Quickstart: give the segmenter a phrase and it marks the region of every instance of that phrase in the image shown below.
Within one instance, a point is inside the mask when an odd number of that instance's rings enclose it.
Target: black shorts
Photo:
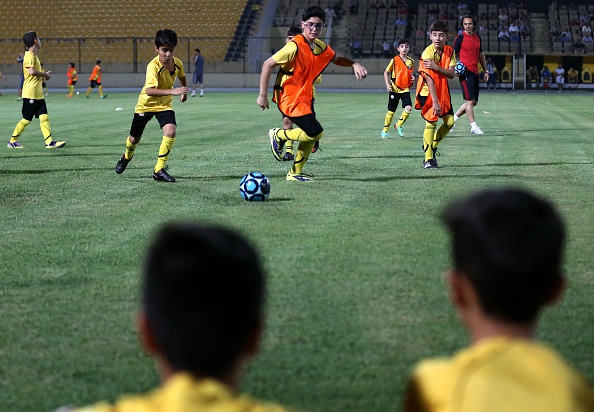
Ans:
[[[175,114],[173,110],[166,110],[168,111],[157,112],[153,112],[135,113],[133,119],[132,124],[130,130],[130,136],[137,138],[141,137],[148,122],[155,116],[161,128],[168,124],[176,125]]]
[[[293,117],[287,116],[294,124],[302,130],[310,137],[314,137],[318,135],[323,132],[323,128],[319,122],[317,121],[315,113],[313,113],[306,115],[297,117]]]
[[[103,85],[101,83],[96,81],[97,80],[91,80],[90,83],[90,88],[96,88],[94,87],[99,86]]]
[[[418,98],[419,102],[422,108],[425,104],[427,99],[427,96],[423,96],[419,95]],[[445,116],[448,115],[454,115],[453,109],[451,106],[450,109],[447,113],[442,113],[440,116],[440,118]]]
[[[395,112],[397,110],[399,101],[402,101],[402,108],[405,108],[407,106],[412,106],[410,92],[405,92],[399,93],[389,92],[388,110],[391,112]]]
[[[478,101],[479,95],[479,78],[478,74],[472,72],[467,70],[464,74],[459,76],[459,80],[461,85],[462,92],[464,100],[469,101],[473,100]]]
[[[32,99],[23,99],[22,110],[22,115],[25,120],[31,121],[34,117],[39,118],[39,116],[44,114],[48,114],[45,100],[43,99],[36,100]]]
[[[74,85],[72,86],[76,85],[77,81],[75,80],[73,80],[70,85]]]

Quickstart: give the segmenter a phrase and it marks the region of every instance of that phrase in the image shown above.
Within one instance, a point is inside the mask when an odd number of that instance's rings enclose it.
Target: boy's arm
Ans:
[[[174,88],[170,89],[159,89],[155,87],[146,87],[146,94],[149,96],[156,96],[179,95],[186,95],[189,91],[188,87],[185,86],[185,76],[184,78],[184,82],[181,87]],[[181,84],[181,77],[180,82]]]
[[[27,67],[29,74],[33,76],[45,78],[47,80],[49,80],[51,77],[51,71],[44,72],[35,70],[34,67]]]
[[[384,76],[386,87],[388,92],[392,92],[391,79],[390,72],[389,74],[387,70],[385,71],[384,72]]]
[[[430,75],[426,75],[425,78],[426,83],[428,87],[430,95],[432,99],[433,108],[435,115],[439,117],[441,114],[441,106],[439,103],[436,87],[434,82]]]
[[[355,77],[359,80],[363,80],[368,74],[366,69],[360,64],[354,61],[343,56],[335,55],[333,59],[332,58],[332,63],[342,67],[352,67],[354,72]]]
[[[453,79],[455,76],[455,72],[453,66],[452,67],[451,65],[449,69],[446,69],[438,65],[434,60],[430,59],[425,59],[427,60],[423,60],[423,67],[427,69],[430,69],[439,73],[445,76],[450,79]]]
[[[272,71],[275,67],[279,65],[272,56],[263,63],[261,75],[260,80],[260,87],[259,96],[257,100],[257,103],[262,110],[269,108],[269,104],[267,96],[268,92],[268,86],[270,78]]]
[[[187,76],[180,76],[182,77],[178,77],[180,83],[183,89],[184,87],[187,91],[183,93],[182,92],[179,100],[183,103],[187,100],[187,94],[189,90],[189,88],[187,88],[186,77]]]

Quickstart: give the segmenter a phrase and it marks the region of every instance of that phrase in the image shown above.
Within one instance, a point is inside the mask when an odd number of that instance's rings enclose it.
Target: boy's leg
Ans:
[[[402,97],[403,104],[404,108],[402,113],[398,121],[395,126],[397,130],[400,137],[405,137],[403,128],[403,124],[405,123],[409,116],[412,109],[412,103],[410,93],[405,93]]]
[[[290,161],[294,160],[294,145],[292,140],[288,140],[286,143],[285,149],[285,153],[282,160],[285,161]],[[285,130],[289,130],[293,129],[293,122],[287,117],[283,115],[283,129]]]
[[[175,115],[172,110],[168,110],[168,111],[156,113],[156,117],[160,124],[163,132],[163,136],[153,174],[154,181],[174,182],[177,180],[166,172],[165,167],[168,159],[173,147],[176,135],[176,126]]]
[[[393,119],[394,113],[394,111],[392,111],[388,110],[385,117],[384,124],[383,128],[381,132],[381,137],[382,139],[386,139],[390,138],[390,135],[388,131]]]
[[[44,139],[46,149],[62,148],[66,145],[66,141],[54,141],[52,138],[50,123],[48,114],[44,113],[39,115],[40,124],[40,128],[42,132]]]
[[[435,134],[436,126],[436,122],[428,122],[427,120],[423,136],[423,141],[424,159],[423,168],[437,168],[437,163],[435,159],[434,146]]]
[[[435,134],[432,146],[434,153],[437,147],[437,146],[441,141],[449,132],[453,126],[454,122],[453,115],[447,113],[442,119],[443,122]]]
[[[132,159],[135,153],[135,149],[141,141],[142,135],[147,123],[152,119],[153,115],[146,113],[142,116],[135,112],[129,134],[125,143],[125,152],[118,161],[115,168],[116,173],[120,174],[124,172],[128,164]]]
[[[106,98],[107,96],[108,95],[103,93],[102,85],[98,85],[98,91],[100,95],[100,98]]]
[[[9,148],[24,148],[24,146],[17,141],[25,129],[30,123],[31,121],[24,118],[17,123],[13,132],[10,140],[7,146]]]

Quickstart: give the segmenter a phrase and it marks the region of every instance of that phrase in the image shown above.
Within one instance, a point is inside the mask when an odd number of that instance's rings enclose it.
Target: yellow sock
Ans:
[[[103,96],[103,93],[102,86],[98,86],[98,89],[100,96]]]
[[[455,123],[452,115],[447,115],[442,118],[443,122],[435,134],[433,143],[431,148],[435,149],[439,143],[449,132]]]
[[[40,124],[40,126],[45,142],[46,145],[52,142],[52,138],[50,124],[49,117],[47,114],[43,114],[39,116]]]
[[[174,138],[165,136],[163,136],[162,142],[160,147],[157,162],[154,171],[156,172],[164,168],[173,146],[174,142]]]
[[[126,140],[126,149],[124,155],[125,158],[129,160],[134,156],[134,152],[136,148],[138,145],[138,143],[135,143],[135,144],[130,141],[130,137],[129,136]]]
[[[387,132],[388,131],[393,119],[394,113],[395,112],[389,111],[388,111],[385,117],[383,132]]]
[[[287,153],[293,154],[294,152],[294,145],[293,141],[289,140],[288,140],[285,146],[285,149]]]
[[[321,134],[314,137],[309,136],[299,128],[294,128],[296,129],[280,130],[278,131],[277,136],[281,139],[287,141],[292,140],[290,141],[309,142],[314,142],[319,139],[318,136],[321,138]]]
[[[397,123],[397,126],[400,127],[405,123],[408,118],[410,114],[411,113],[403,109],[403,111],[400,118]]]
[[[23,118],[16,125],[9,143],[15,143],[18,139],[24,130],[30,122],[30,121]]]
[[[89,96],[90,92],[91,94],[92,89],[93,88],[89,87],[86,93],[86,96]]]
[[[436,123],[426,122],[425,129],[423,135],[423,149],[425,153],[425,161],[427,161],[434,158],[434,152],[433,148],[435,132],[436,128]]]
[[[68,85],[69,93],[71,95],[75,94],[74,93],[74,85]]]
[[[310,155],[315,142],[321,139],[323,132],[318,135],[313,137],[307,137],[311,140],[307,141],[302,141],[299,145],[291,171],[292,174],[301,174],[306,163]],[[297,128],[293,130],[298,130]]]

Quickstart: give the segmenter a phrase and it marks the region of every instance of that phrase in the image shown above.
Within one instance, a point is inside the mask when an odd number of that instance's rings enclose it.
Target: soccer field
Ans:
[[[48,412],[61,405],[83,405],[102,399],[113,400],[123,393],[140,393],[159,384],[152,362],[138,347],[133,316],[138,304],[138,282],[145,246],[159,224],[171,220],[215,223],[233,227],[247,235],[260,250],[269,276],[267,328],[261,353],[247,368],[241,389],[254,395],[308,411],[398,411],[409,370],[422,357],[449,355],[469,342],[449,303],[443,276],[449,265],[448,240],[437,216],[451,199],[482,187],[511,185],[525,187],[554,201],[569,227],[565,269],[570,282],[562,303],[544,314],[538,334],[594,381],[594,257],[591,238],[594,227],[594,197],[592,95],[579,93],[483,93],[475,113],[485,136],[471,136],[466,116],[440,145],[439,170],[423,170],[421,143],[424,122],[415,110],[405,125],[406,138],[379,139],[387,104],[387,93],[336,93],[319,90],[315,107],[325,131],[320,151],[311,156],[305,171],[316,175],[316,181],[308,184],[284,181],[290,164],[273,160],[267,136],[268,129],[282,125],[277,108],[262,112],[256,104],[257,93],[208,93],[203,97],[174,102],[179,132],[169,163],[169,173],[179,180],[175,185],[152,181],[151,175],[162,136],[155,119],[148,125],[134,158],[122,176],[113,172],[131,123],[137,93],[110,93],[107,99],[64,98],[64,94],[50,93],[47,102],[54,139],[68,141],[64,150],[45,150],[37,118],[29,125],[21,139],[24,151],[4,147],[21,115],[14,93],[0,97],[1,126],[0,167],[1,274],[0,295],[0,410],[4,412]],[[240,198],[238,187],[242,175],[258,170],[271,179],[271,196],[264,203],[249,203]],[[455,109],[463,102],[460,94],[452,94]]]

